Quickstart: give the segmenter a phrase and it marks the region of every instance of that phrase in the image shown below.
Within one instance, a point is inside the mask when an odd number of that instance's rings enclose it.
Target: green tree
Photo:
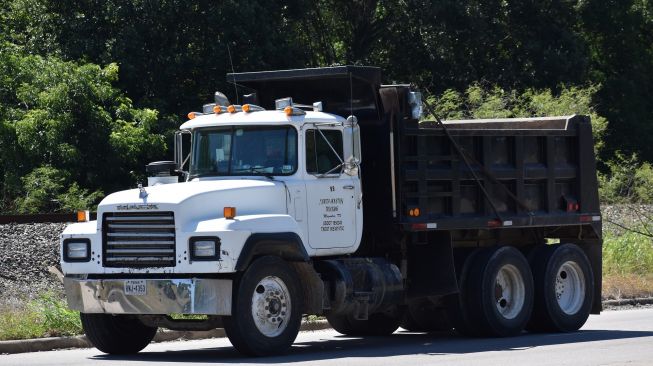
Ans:
[[[29,211],[28,206],[44,207],[50,210],[75,206],[74,202],[89,202],[99,197],[98,191],[108,192],[134,185],[132,171],[143,171],[145,161],[161,159],[165,152],[165,141],[162,135],[154,133],[158,116],[155,110],[134,108],[130,99],[113,86],[118,76],[118,67],[114,63],[102,68],[97,65],[63,61],[57,58],[27,55],[18,47],[5,43],[0,50],[1,109],[0,107],[1,149],[4,158],[1,163],[4,209],[12,209],[11,199],[19,197],[18,208],[22,211]],[[58,203],[37,205],[34,200],[43,199],[53,202],[53,196]]]

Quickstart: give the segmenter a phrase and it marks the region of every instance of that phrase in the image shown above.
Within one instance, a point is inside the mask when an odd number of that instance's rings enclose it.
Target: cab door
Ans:
[[[342,173],[343,145],[343,136],[342,131],[336,128],[318,127],[305,130],[306,164],[306,190],[308,218],[309,246],[314,249],[324,249],[347,248],[355,246],[357,238],[356,205],[359,180]]]

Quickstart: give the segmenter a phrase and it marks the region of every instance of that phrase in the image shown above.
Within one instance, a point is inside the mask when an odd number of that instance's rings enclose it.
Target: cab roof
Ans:
[[[284,125],[291,124],[298,128],[307,123],[342,123],[346,120],[343,117],[323,112],[307,111],[305,115],[299,115],[287,116],[282,110],[267,110],[263,111],[243,112],[198,115],[193,119],[187,121],[179,127],[183,130],[188,130],[200,127],[231,126],[232,125]]]

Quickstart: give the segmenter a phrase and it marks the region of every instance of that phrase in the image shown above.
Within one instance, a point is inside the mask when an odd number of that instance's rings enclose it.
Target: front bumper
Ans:
[[[133,314],[186,314],[231,315],[232,299],[232,280],[195,278],[189,279],[144,279],[144,292],[141,286],[140,294],[126,294],[125,285],[129,279],[83,280],[65,277],[64,282],[68,305],[71,309],[86,313]]]

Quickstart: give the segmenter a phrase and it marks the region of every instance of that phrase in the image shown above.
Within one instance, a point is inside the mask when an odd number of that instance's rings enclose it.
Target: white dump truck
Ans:
[[[343,334],[369,336],[392,334],[400,326],[413,332],[452,329],[462,334],[477,336],[513,336],[525,331],[572,331],[581,328],[589,314],[601,311],[601,223],[590,120],[584,116],[458,121],[422,121],[421,94],[409,85],[381,85],[381,71],[375,67],[342,66],[326,68],[228,74],[228,80],[250,92],[233,104],[221,93],[200,112],[192,113],[175,136],[175,160],[148,164],[148,185],[110,194],[98,205],[97,220],[70,224],[61,235],[61,263],[69,308],[80,311],[82,324],[90,341],[102,352],[113,354],[136,353],[149,344],[159,327],[183,330],[223,329],[239,352],[254,356],[285,352],[295,340],[304,314],[324,315],[333,327]]]

